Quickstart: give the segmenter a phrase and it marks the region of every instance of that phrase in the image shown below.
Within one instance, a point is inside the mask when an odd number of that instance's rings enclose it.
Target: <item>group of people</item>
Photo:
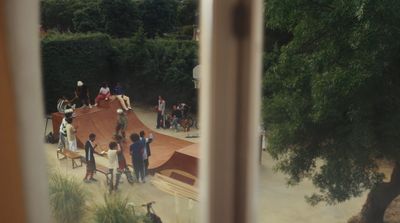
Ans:
[[[109,182],[109,189],[110,193],[117,190],[121,180],[122,174],[125,174],[128,182],[132,184],[134,180],[125,158],[124,153],[123,140],[125,139],[120,135],[116,135],[113,141],[109,142],[108,159],[108,165],[110,178]],[[151,155],[150,144],[153,139],[151,133],[149,138],[146,138],[144,130],[139,133],[140,134],[134,133],[129,136],[132,143],[129,148],[130,155],[137,181],[141,183],[145,183],[145,178],[148,173],[149,159]],[[85,145],[86,174],[83,181],[87,183],[98,181],[93,176],[96,170],[96,165],[94,153],[97,146],[95,142],[96,138],[96,134],[91,133]]]
[[[86,108],[84,107],[92,108],[92,103],[91,105],[90,98],[90,92],[88,86],[81,81],[78,81],[74,92],[74,99],[68,100],[64,95],[58,100],[57,105],[57,110],[62,113],[67,109],[71,108],[75,108],[74,102],[76,101],[81,104],[81,108]],[[98,93],[95,99],[95,103],[93,106],[97,106],[102,100],[109,100],[113,94],[118,100],[123,110],[127,111],[132,109],[130,99],[126,94],[121,84],[117,83],[111,93],[110,88],[107,82],[103,82]]]
[[[181,120],[187,116],[189,112],[189,107],[188,105],[184,103],[180,103],[172,106],[172,113],[168,115],[167,115],[165,111],[166,107],[166,101],[161,97],[163,96],[159,96],[158,103],[157,108],[156,106],[157,112],[157,123],[156,128],[158,129],[162,127],[163,128],[167,128],[174,129],[178,132],[178,127],[180,124]]]
[[[125,174],[129,183],[133,183],[134,179],[125,159],[124,152],[128,148],[130,153],[135,174],[138,182],[145,183],[145,177],[148,173],[149,159],[151,155],[150,144],[153,140],[153,136],[150,132],[150,137],[146,138],[146,133],[142,131],[130,135],[131,146],[124,148],[124,143],[126,139],[126,129],[128,124],[127,111],[131,109],[128,95],[124,95],[124,92],[120,84],[117,84],[114,90],[114,93],[121,103],[121,108],[117,109],[117,121],[113,140],[108,144],[109,149],[107,153],[108,157],[108,166],[110,179],[108,183],[110,192],[118,189],[122,174]],[[73,125],[74,112],[75,106],[71,103],[78,98],[82,104],[83,108],[87,107],[91,108],[88,88],[80,81],[78,81],[74,99],[70,101],[63,96],[56,106],[60,112],[64,113],[64,117],[61,123],[59,131],[59,141],[58,146],[59,150],[68,149],[71,151],[77,151],[77,144],[76,135],[78,127]],[[90,133],[84,146],[85,148],[86,172],[84,182],[88,183],[98,181],[93,177],[96,170],[96,163],[94,154],[97,147],[95,133]],[[111,94],[108,86],[105,82],[101,87],[98,95],[95,100],[97,106],[100,100],[109,100]]]

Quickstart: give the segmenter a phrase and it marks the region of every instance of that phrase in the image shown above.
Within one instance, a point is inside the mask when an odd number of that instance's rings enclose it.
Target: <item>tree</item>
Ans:
[[[337,0],[266,0],[266,21],[269,29],[292,33],[292,38],[289,43],[268,53],[267,58],[269,65],[266,69],[263,86],[263,120],[268,132],[269,142],[268,150],[274,159],[278,160],[277,169],[289,175],[289,184],[295,185],[305,178],[310,178],[319,191],[307,198],[308,203],[315,204],[322,201],[333,204],[361,195],[365,190],[371,190],[360,214],[362,223],[382,223],[385,210],[392,200],[400,194],[400,122],[400,41],[399,16],[400,2],[395,0],[383,0],[379,1],[367,0],[362,1],[356,0],[341,1]],[[380,160],[392,161],[393,170],[388,182],[383,182],[383,175],[378,169]]]
[[[139,7],[141,12],[141,18],[143,25],[144,30],[148,37],[153,38],[158,35],[158,36],[162,36],[166,33],[173,31],[176,27],[177,19],[177,10],[178,4],[176,0],[142,0]]]
[[[131,0],[101,0],[100,5],[101,10],[104,17],[104,31],[114,37],[119,37],[117,38],[126,37],[130,37],[140,28],[139,14],[137,6],[135,2]]]
[[[196,25],[197,21],[198,12],[198,4],[197,0],[181,0],[179,3],[177,10],[178,15],[177,16],[177,20],[179,25],[182,26],[186,26],[190,25],[191,26]]]
[[[75,10],[81,6],[81,2],[77,0],[41,0],[41,23],[42,27],[46,30],[51,29],[55,29],[60,32],[73,31],[73,24],[72,20]]]
[[[75,10],[73,20],[74,30],[77,32],[84,32],[82,33],[91,32],[103,32],[104,28],[104,17],[97,1],[96,3],[89,4],[85,7],[81,9]]]

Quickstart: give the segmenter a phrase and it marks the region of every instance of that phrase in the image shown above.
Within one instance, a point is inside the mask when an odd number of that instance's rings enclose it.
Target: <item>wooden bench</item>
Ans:
[[[60,160],[67,158],[71,159],[72,163],[72,167],[73,169],[78,167],[82,167],[82,161],[83,157],[78,153],[65,149],[61,150],[57,150],[57,158]],[[76,160],[79,160],[80,163],[78,164]],[[61,159],[60,156],[60,155],[62,155]]]
[[[102,165],[100,165],[96,163],[96,172],[98,172],[104,174],[106,178],[106,182],[108,186],[109,185],[111,180],[111,175],[109,171],[108,167],[106,167]]]

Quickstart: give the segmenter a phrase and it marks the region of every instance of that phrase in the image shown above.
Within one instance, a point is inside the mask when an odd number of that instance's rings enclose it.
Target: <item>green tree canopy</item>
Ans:
[[[175,0],[143,0],[140,4],[141,19],[143,24],[144,31],[148,37],[153,38],[156,36],[162,36],[166,33],[174,31],[177,23],[177,14],[178,2]]]
[[[177,21],[180,26],[196,25],[198,17],[198,11],[197,13],[198,5],[198,1],[196,0],[181,0],[177,10],[178,15],[177,16]]]
[[[314,204],[323,201],[333,204],[361,195],[363,191],[372,189],[368,201],[379,201],[363,207],[365,222],[382,222],[384,211],[394,195],[399,195],[400,178],[398,163],[400,159],[400,79],[400,68],[400,25],[400,2],[395,0],[351,0],[347,1],[331,0],[266,0],[266,21],[269,29],[287,32],[293,36],[290,42],[281,47],[276,47],[266,56],[268,65],[265,76],[263,94],[264,94],[263,119],[269,136],[269,151],[274,159],[278,160],[277,169],[289,175],[289,184],[296,184],[307,177],[319,188],[319,192],[309,197],[308,201]],[[389,188],[382,190],[387,184],[382,183],[382,175],[378,171],[377,161],[384,159],[396,162]],[[393,191],[390,199],[383,191]],[[383,197],[387,198],[384,203]]]
[[[104,32],[104,23],[105,19],[98,2],[94,2],[90,4],[85,5],[87,6],[86,7],[79,9],[74,12],[73,21],[74,29],[78,32],[86,33],[87,32]]]
[[[139,15],[138,9],[136,3],[131,0],[101,0],[100,7],[102,11],[104,18],[104,31],[112,36],[117,37],[131,37],[138,30],[140,26]]]
[[[41,0],[41,25],[45,30],[50,29],[55,29],[61,32],[70,31],[74,31],[73,22],[72,23],[73,16],[75,11],[80,8],[83,3],[78,0]]]

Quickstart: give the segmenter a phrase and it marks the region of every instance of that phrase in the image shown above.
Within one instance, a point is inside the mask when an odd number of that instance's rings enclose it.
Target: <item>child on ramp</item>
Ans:
[[[127,127],[128,120],[127,119],[126,113],[121,109],[117,109],[117,115],[118,113],[117,122],[115,137],[120,136],[122,137],[122,140],[125,140],[125,131]]]

